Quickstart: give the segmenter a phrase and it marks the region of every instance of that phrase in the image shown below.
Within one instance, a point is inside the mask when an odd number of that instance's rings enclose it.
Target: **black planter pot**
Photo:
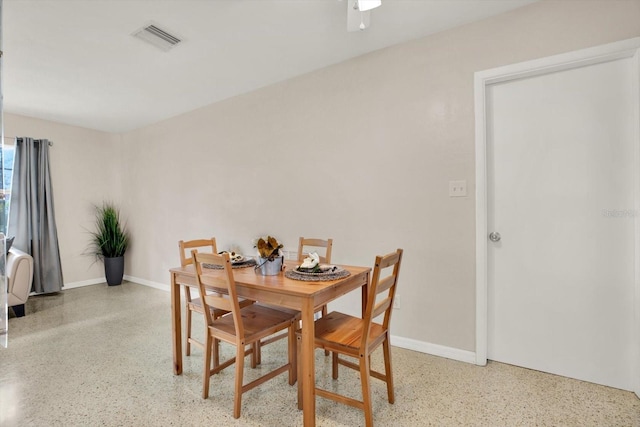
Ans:
[[[113,286],[120,285],[122,282],[124,271],[124,256],[119,257],[115,257],[111,258],[104,257],[104,261],[106,280],[109,286]]]

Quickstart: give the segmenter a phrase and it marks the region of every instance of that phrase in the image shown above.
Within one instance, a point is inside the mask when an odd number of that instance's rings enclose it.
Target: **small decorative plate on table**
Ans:
[[[331,281],[350,276],[349,272],[341,267],[333,265],[320,265],[318,269],[311,271],[302,268],[298,266],[294,269],[285,271],[285,277],[295,280],[306,281]]]

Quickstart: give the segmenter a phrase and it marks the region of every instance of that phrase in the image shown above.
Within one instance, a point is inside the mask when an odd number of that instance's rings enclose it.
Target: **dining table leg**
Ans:
[[[181,334],[181,305],[180,286],[176,281],[176,275],[171,272],[171,281],[170,285],[171,289],[171,302],[172,324],[173,352],[173,370],[175,375],[180,375],[182,372],[182,354],[181,341],[182,343]]]
[[[303,391],[302,395],[303,405],[303,425],[306,427],[311,427],[315,426],[315,359],[314,355],[315,351],[314,307],[312,299],[305,299],[301,312],[302,320],[301,349],[301,368],[302,378],[297,379],[302,382]]]

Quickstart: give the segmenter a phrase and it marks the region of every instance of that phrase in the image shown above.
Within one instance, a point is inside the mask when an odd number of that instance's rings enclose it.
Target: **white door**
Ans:
[[[487,241],[487,358],[494,360],[628,390],[633,390],[633,359],[637,337],[633,337],[635,270],[634,249],[636,208],[634,194],[637,161],[636,130],[637,75],[631,57],[489,85],[486,89],[487,231],[501,234],[498,242]]]

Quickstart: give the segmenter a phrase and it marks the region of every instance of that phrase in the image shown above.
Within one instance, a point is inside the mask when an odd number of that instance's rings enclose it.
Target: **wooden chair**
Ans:
[[[309,238],[299,237],[299,243],[297,257],[298,262],[302,263],[310,251],[304,248],[325,248],[325,254],[323,255],[318,254],[320,258],[320,262],[328,265],[331,261],[332,239],[325,240],[313,238]],[[277,341],[286,337],[286,334],[278,334],[280,335],[273,336],[261,341],[258,345],[257,356],[257,363],[260,364],[261,352],[261,347]],[[322,305],[321,312],[323,316],[327,314],[327,305]],[[325,355],[329,355],[329,351],[325,351]]]
[[[300,237],[299,240],[298,253],[297,260],[302,263],[310,251],[304,249],[313,248],[325,248],[325,252],[324,256],[319,254],[320,263],[329,264],[331,263],[332,239],[322,240],[324,239],[308,238]],[[320,313],[321,312],[322,317],[327,316],[327,306],[326,304],[321,307]],[[329,356],[329,351],[325,349],[325,356]]]
[[[204,348],[203,343],[192,337],[192,312],[196,312],[205,315],[200,298],[192,298],[189,285],[184,287],[186,310],[185,335],[185,352],[188,357],[191,351],[191,344]],[[179,240],[180,262],[183,267],[193,264],[193,259],[191,256],[191,250],[196,249],[204,249],[211,253],[216,254],[217,250],[216,239],[213,237],[209,239],[199,239],[187,241]],[[214,342],[214,365],[219,363],[218,341]],[[218,318],[228,313],[228,311],[217,309],[213,311],[214,318]],[[254,302],[250,300],[243,300],[240,306],[246,306]],[[253,358],[253,368],[257,362],[257,359]]]
[[[324,239],[308,238],[300,237],[299,242],[297,258],[301,264],[311,251],[307,248],[325,248],[325,255],[318,254],[320,259],[320,263],[327,264],[331,264],[332,239],[322,240]],[[321,311],[324,317],[327,313],[327,306],[323,305]]]
[[[261,305],[257,303],[241,308],[239,302],[228,252],[222,255],[199,253],[194,250],[191,255],[195,262],[198,283],[207,324],[207,332],[205,342],[204,372],[202,398],[208,398],[210,377],[234,363],[235,364],[234,418],[239,418],[241,410],[241,398],[243,393],[285,372],[289,372],[289,384],[293,386],[297,377],[296,362],[295,327],[297,323],[296,316],[290,313]],[[246,354],[255,354],[253,349],[246,349],[247,345],[256,344],[260,339],[283,330],[288,330],[288,362],[282,366],[243,386],[244,358]],[[211,356],[212,342],[215,338],[236,346],[236,356],[218,365],[211,368]],[[225,270],[221,278],[203,275],[202,263],[222,266]],[[229,311],[231,314],[214,319],[212,312],[214,307]],[[225,290],[227,294],[212,293],[205,285]]]
[[[311,251],[304,249],[309,247],[314,248],[325,248],[325,255],[318,254],[320,257],[320,262],[327,264],[331,263],[332,239],[323,240],[323,239],[308,238],[300,237],[299,242],[297,258],[299,262],[302,262]]]
[[[394,403],[394,395],[390,345],[390,322],[403,251],[399,248],[397,251],[383,256],[377,256],[371,282],[369,289],[365,312],[362,319],[337,312],[332,312],[315,321],[315,346],[333,352],[332,365],[332,377],[338,379],[338,366],[343,365],[359,371],[362,385],[362,402],[333,392],[319,388],[315,389],[316,395],[364,410],[366,427],[373,427],[373,420],[370,387],[370,376],[374,377],[386,382],[389,403]],[[370,356],[381,344],[383,348],[385,374],[370,370]],[[357,364],[339,357],[339,353],[359,360]],[[298,385],[298,406],[302,404],[302,386]],[[375,323],[374,319],[383,314],[382,323]],[[381,277],[383,271],[385,276]]]

